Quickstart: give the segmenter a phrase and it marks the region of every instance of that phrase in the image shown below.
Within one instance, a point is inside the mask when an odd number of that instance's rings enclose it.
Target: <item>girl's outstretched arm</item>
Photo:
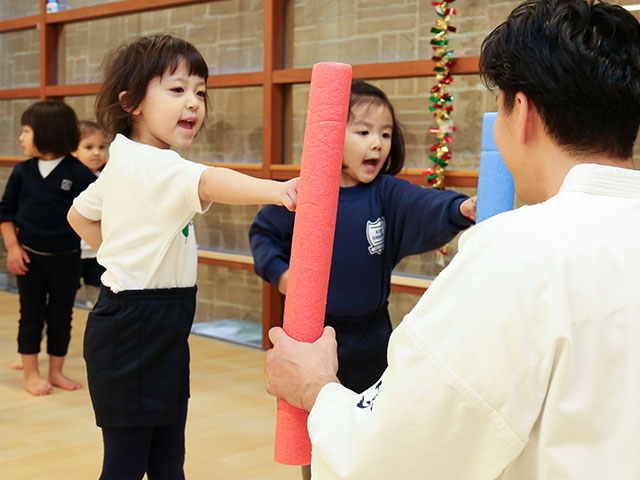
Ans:
[[[200,178],[199,195],[201,200],[233,205],[270,204],[283,205],[289,210],[295,210],[297,199],[298,177],[285,182],[255,178],[226,168],[210,167],[205,170]]]
[[[82,215],[72,206],[69,211],[67,217],[67,221],[73,229],[90,247],[97,252],[102,242],[101,221],[94,221],[87,218]]]

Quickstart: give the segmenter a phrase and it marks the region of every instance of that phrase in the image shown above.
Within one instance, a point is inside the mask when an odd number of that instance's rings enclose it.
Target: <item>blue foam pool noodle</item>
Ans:
[[[513,209],[515,196],[515,189],[512,176],[504,163],[493,138],[493,128],[497,113],[492,111],[484,114],[483,119],[482,138],[477,196],[477,203],[476,222],[480,222],[499,213]]]

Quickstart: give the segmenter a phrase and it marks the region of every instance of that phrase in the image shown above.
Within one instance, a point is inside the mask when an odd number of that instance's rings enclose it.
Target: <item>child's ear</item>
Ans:
[[[139,108],[139,107],[133,110],[128,105],[128,103],[125,98],[127,96],[128,92],[127,91],[123,91],[118,94],[118,98],[121,105],[124,110],[129,113],[133,115],[136,115],[140,113]]]

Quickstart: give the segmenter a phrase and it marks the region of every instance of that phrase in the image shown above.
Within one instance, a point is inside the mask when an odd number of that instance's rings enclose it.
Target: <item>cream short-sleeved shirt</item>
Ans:
[[[110,147],[109,161],[99,177],[90,187],[75,199],[74,206],[80,214],[94,221],[100,220],[103,240],[97,254],[97,261],[107,269],[100,280],[115,293],[124,290],[181,287],[189,287],[195,285],[197,269],[197,249],[192,221],[193,216],[206,210],[209,204],[201,202],[198,192],[200,178],[207,166],[186,160],[172,150],[166,150],[135,142],[122,135],[117,135]]]

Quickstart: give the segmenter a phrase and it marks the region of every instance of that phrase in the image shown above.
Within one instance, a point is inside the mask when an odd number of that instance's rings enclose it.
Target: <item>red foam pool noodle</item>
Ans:
[[[302,155],[300,179],[286,297],[283,327],[287,334],[296,340],[312,342],[320,337],[323,330],[337,209],[344,140],[351,86],[352,70],[350,65],[326,62],[313,65],[308,108]],[[280,463],[291,465],[308,465],[311,459],[311,446],[307,429],[307,413],[279,399],[276,432],[275,459]]]

